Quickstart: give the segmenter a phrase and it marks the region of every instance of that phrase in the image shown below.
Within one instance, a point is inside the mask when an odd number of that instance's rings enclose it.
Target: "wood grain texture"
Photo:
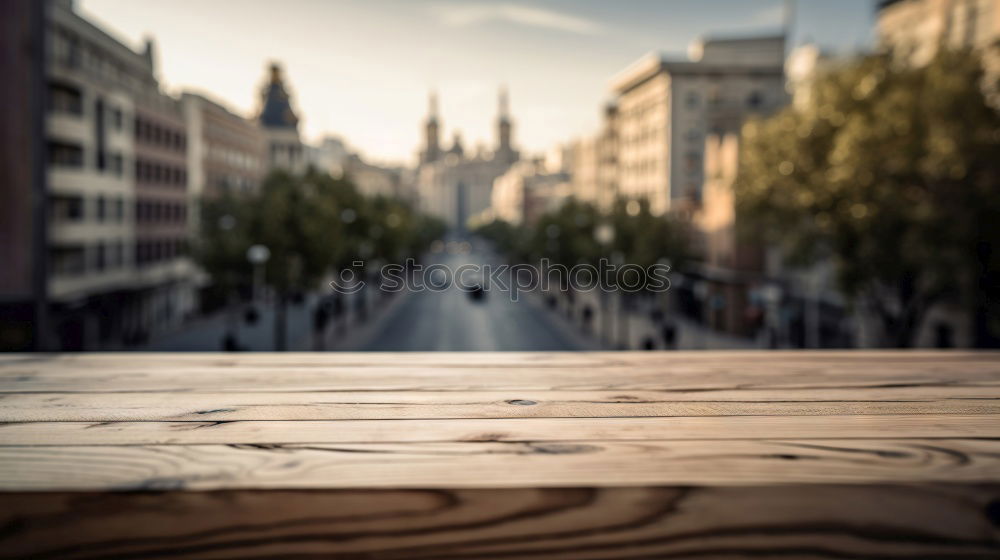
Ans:
[[[911,486],[810,485],[777,487],[647,488],[577,488],[497,490],[237,491],[146,493],[28,493],[0,495],[0,502],[19,514],[0,513],[0,557],[79,560],[103,558],[319,558],[444,560],[448,559],[605,560],[696,558],[766,558],[992,559],[1000,555],[1000,532],[997,515],[1000,487],[943,485]]]
[[[840,389],[786,390],[743,390],[713,391],[707,395],[699,392],[601,391],[398,392],[382,391],[327,393],[297,392],[201,393],[143,392],[107,393],[0,393],[0,422],[45,422],[66,421],[91,422],[136,421],[325,420],[469,418],[568,418],[804,415],[835,415],[1000,414],[1000,400],[984,396],[982,388],[959,389],[953,388],[898,387],[861,390]]]
[[[358,420],[321,421],[241,421],[8,423],[0,425],[0,445],[64,446],[69,445],[178,445],[223,444],[478,442],[487,441],[518,442],[627,440],[631,441],[805,438],[816,439],[875,438],[938,438],[971,437],[1000,439],[1000,415],[926,415],[766,416],[719,416],[652,418],[522,418],[488,419]]]
[[[209,490],[227,488],[498,488],[575,486],[602,487],[640,485],[723,485],[805,483],[879,483],[924,482],[986,483],[996,481],[1000,466],[1000,439],[834,439],[826,440],[608,441],[588,441],[338,444],[122,445],[96,446],[0,446],[0,490]]]
[[[465,362],[423,365],[409,354],[398,355],[398,366],[376,361],[371,365],[359,365],[365,354],[332,358],[325,364],[319,359],[292,354],[283,365],[264,353],[259,364],[245,357],[237,359],[203,357],[179,359],[167,354],[130,354],[41,358],[0,363],[0,392],[258,392],[299,391],[322,392],[363,391],[525,391],[529,390],[616,391],[658,391],[670,393],[707,393],[737,390],[779,390],[809,392],[819,389],[862,390],[919,386],[931,392],[941,390],[940,396],[982,396],[983,392],[1000,391],[1000,375],[995,354],[940,353],[923,356],[896,353],[898,357],[868,360],[844,352],[829,358],[812,357],[807,353],[777,353],[772,360],[766,353],[702,354],[700,358],[685,352],[679,359],[662,352],[602,361],[598,354],[592,366],[566,365],[557,360],[540,366],[518,364],[519,359],[466,355]]]
[[[970,352],[627,352],[623,353],[181,354],[0,355],[0,558],[539,558],[593,559],[782,557],[787,558],[1000,558],[1000,354]]]

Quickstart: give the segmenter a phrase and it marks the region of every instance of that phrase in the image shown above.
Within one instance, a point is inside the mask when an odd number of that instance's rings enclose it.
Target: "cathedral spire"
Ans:
[[[439,142],[438,105],[437,95],[435,91],[431,90],[429,94],[428,103],[428,114],[424,130],[424,148],[420,154],[421,165],[433,162],[439,159],[441,155],[441,150]]]
[[[498,114],[501,119],[507,119],[509,115],[509,106],[508,95],[507,91],[506,86],[501,86],[499,90],[498,101]]]
[[[513,149],[512,142],[512,123],[509,117],[509,100],[506,86],[501,86],[499,90],[498,99],[498,114],[496,127],[497,139],[495,157],[509,164],[517,161],[519,154]]]
[[[262,90],[261,97],[261,111],[259,117],[260,124],[267,128],[282,128],[297,129],[298,123],[298,118],[291,107],[288,90],[286,90],[283,78],[281,65],[276,61],[269,64],[269,75],[268,80]]]
[[[432,89],[429,94],[429,98],[428,117],[429,120],[436,120],[438,115],[438,100],[436,92]]]

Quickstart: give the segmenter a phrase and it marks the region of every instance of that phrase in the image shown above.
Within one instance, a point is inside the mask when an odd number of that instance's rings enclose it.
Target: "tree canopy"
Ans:
[[[1000,116],[984,97],[981,59],[971,52],[942,50],[928,65],[916,67],[899,64],[889,54],[868,56],[843,65],[817,77],[809,104],[791,107],[766,120],[750,121],[744,129],[736,191],[738,209],[755,234],[780,244],[793,262],[805,263],[827,258],[835,260],[840,286],[847,295],[870,306],[880,318],[889,344],[910,346],[930,306],[946,299],[962,302],[975,312],[981,344],[986,331],[997,332],[997,275],[1000,247],[997,222],[1000,217]]]
[[[335,270],[352,266],[355,261],[400,261],[409,257],[417,257],[431,242],[443,233],[443,224],[420,214],[403,201],[381,197],[370,198],[361,195],[348,179],[335,179],[326,174],[310,170],[300,175],[277,169],[267,176],[259,190],[249,193],[225,192],[204,202],[201,221],[202,235],[194,251],[199,261],[223,292],[231,292],[250,283],[251,267],[247,260],[247,249],[253,245],[265,245],[271,255],[265,267],[266,284],[275,290],[278,300],[278,311],[276,315],[277,347],[282,347],[284,301],[290,293],[314,289],[325,276]]]

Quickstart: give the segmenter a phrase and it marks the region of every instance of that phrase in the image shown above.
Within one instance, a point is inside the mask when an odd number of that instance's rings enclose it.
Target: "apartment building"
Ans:
[[[877,26],[880,42],[916,64],[926,63],[941,46],[956,48],[965,47],[979,49],[995,46],[1000,38],[1000,0],[883,0],[878,3]],[[995,53],[992,61],[996,63]]]
[[[768,113],[786,103],[783,72],[785,40],[783,36],[769,37],[701,40],[692,45],[689,60],[674,60],[657,53],[645,56],[613,79],[612,88],[616,96],[615,124],[617,153],[617,193],[623,197],[649,199],[652,211],[658,214],[673,210],[680,200],[698,200],[704,179],[704,152],[707,123],[720,118],[739,119],[754,113]]]
[[[134,169],[136,193],[134,211],[136,234],[134,249],[136,288],[142,291],[142,322],[150,334],[175,326],[196,311],[197,304],[194,266],[188,251],[189,228],[188,193],[187,129],[179,100],[150,89],[136,97],[135,116],[133,121],[135,158]]]
[[[542,160],[522,160],[514,164],[495,180],[491,194],[490,213],[492,217],[517,225],[532,225],[545,213],[557,210],[569,197],[576,195],[569,174],[561,171],[551,171]]]
[[[115,348],[142,342],[155,332],[179,323],[195,307],[192,263],[187,255],[188,217],[187,130],[179,102],[161,91],[155,72],[153,42],[147,41],[141,53],[133,50],[76,13],[72,0],[51,2],[46,9],[46,60],[47,113],[45,119],[48,204],[47,288],[51,311],[53,340],[61,341],[63,349]]]
[[[189,177],[189,195],[192,206],[192,224],[197,224],[197,202],[203,198],[211,198],[225,191],[249,193],[257,190],[266,174],[268,166],[267,141],[265,134],[256,123],[230,110],[222,104],[200,94],[185,91],[181,98],[181,105],[188,136],[186,154]]]
[[[47,59],[46,68],[48,110],[46,125],[49,207],[48,290],[56,336],[66,350],[112,346],[143,335],[138,295],[133,284],[135,268],[135,142],[134,131],[136,92],[156,89],[151,57],[130,49],[75,13],[71,1],[52,2],[47,11]]]

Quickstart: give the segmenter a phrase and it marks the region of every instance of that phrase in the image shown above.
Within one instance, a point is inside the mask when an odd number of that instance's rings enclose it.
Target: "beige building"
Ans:
[[[257,190],[269,166],[266,136],[255,122],[233,112],[220,103],[199,94],[184,92],[181,102],[188,131],[187,156],[189,173],[190,195],[193,200],[213,197],[226,190],[234,192],[253,192]],[[197,218],[190,222],[196,224]]]
[[[661,213],[671,210],[679,199],[698,199],[704,178],[704,152],[707,123],[720,118],[740,119],[753,113],[768,113],[786,102],[783,73],[784,55],[784,36],[744,39],[713,39],[696,42],[691,49],[690,60],[674,61],[655,52],[641,59],[612,80],[612,89],[616,95],[615,134],[617,179],[616,192],[623,197],[648,199],[654,212]]]
[[[701,200],[693,217],[694,249],[701,259],[692,266],[704,283],[703,306],[700,319],[713,329],[730,334],[748,337],[754,336],[763,325],[764,309],[753,300],[752,293],[760,287],[764,274],[764,254],[762,248],[746,242],[737,236],[737,216],[733,186],[738,172],[740,135],[737,122],[716,126],[706,139],[705,156],[705,179]]]
[[[490,213],[492,217],[517,225],[534,223],[542,214],[558,209],[570,196],[576,196],[570,181],[570,175],[564,172],[551,172],[542,160],[523,160],[516,163],[494,181],[491,197]]]
[[[179,325],[183,319],[196,311],[195,268],[188,251],[189,231],[189,178],[187,154],[187,129],[180,101],[151,88],[136,97],[134,123],[135,153],[134,172],[136,193],[134,212],[136,234],[134,253],[136,277],[134,286],[141,291],[141,312],[145,336]],[[147,51],[152,52],[152,45],[147,43]]]
[[[908,58],[915,64],[926,63],[934,54],[940,45],[956,48],[965,47],[980,49],[997,44],[1000,33],[1000,0],[881,0],[878,5],[878,31],[881,43]]]
[[[470,218],[483,214],[491,205],[494,180],[502,174],[519,159],[519,152],[513,148],[513,125],[509,115],[507,92],[501,88],[496,125],[496,144],[492,151],[481,149],[472,154],[467,154],[459,134],[455,133],[451,147],[447,150],[440,149],[439,126],[435,95],[431,97],[430,112],[424,128],[425,138],[420,153],[420,165],[417,171],[416,188],[421,209],[429,214],[443,219],[449,226],[461,229],[466,227]]]
[[[572,153],[571,184],[573,197],[580,201],[597,204],[600,193],[599,177],[600,167],[600,137],[595,135],[581,138],[572,143]]]
[[[85,349],[114,346],[139,338],[148,326],[142,323],[141,298],[135,286],[136,202],[136,139],[135,134],[136,98],[157,92],[151,52],[137,53],[75,13],[72,1],[53,2],[46,13],[48,111],[46,117],[49,207],[48,290],[52,313],[53,341],[59,341],[62,349]]]
[[[346,158],[344,165],[344,176],[350,179],[360,194],[369,197],[379,196],[393,198],[408,198],[408,194],[404,187],[402,179],[402,170],[384,167],[366,162],[360,155],[352,154]]]

